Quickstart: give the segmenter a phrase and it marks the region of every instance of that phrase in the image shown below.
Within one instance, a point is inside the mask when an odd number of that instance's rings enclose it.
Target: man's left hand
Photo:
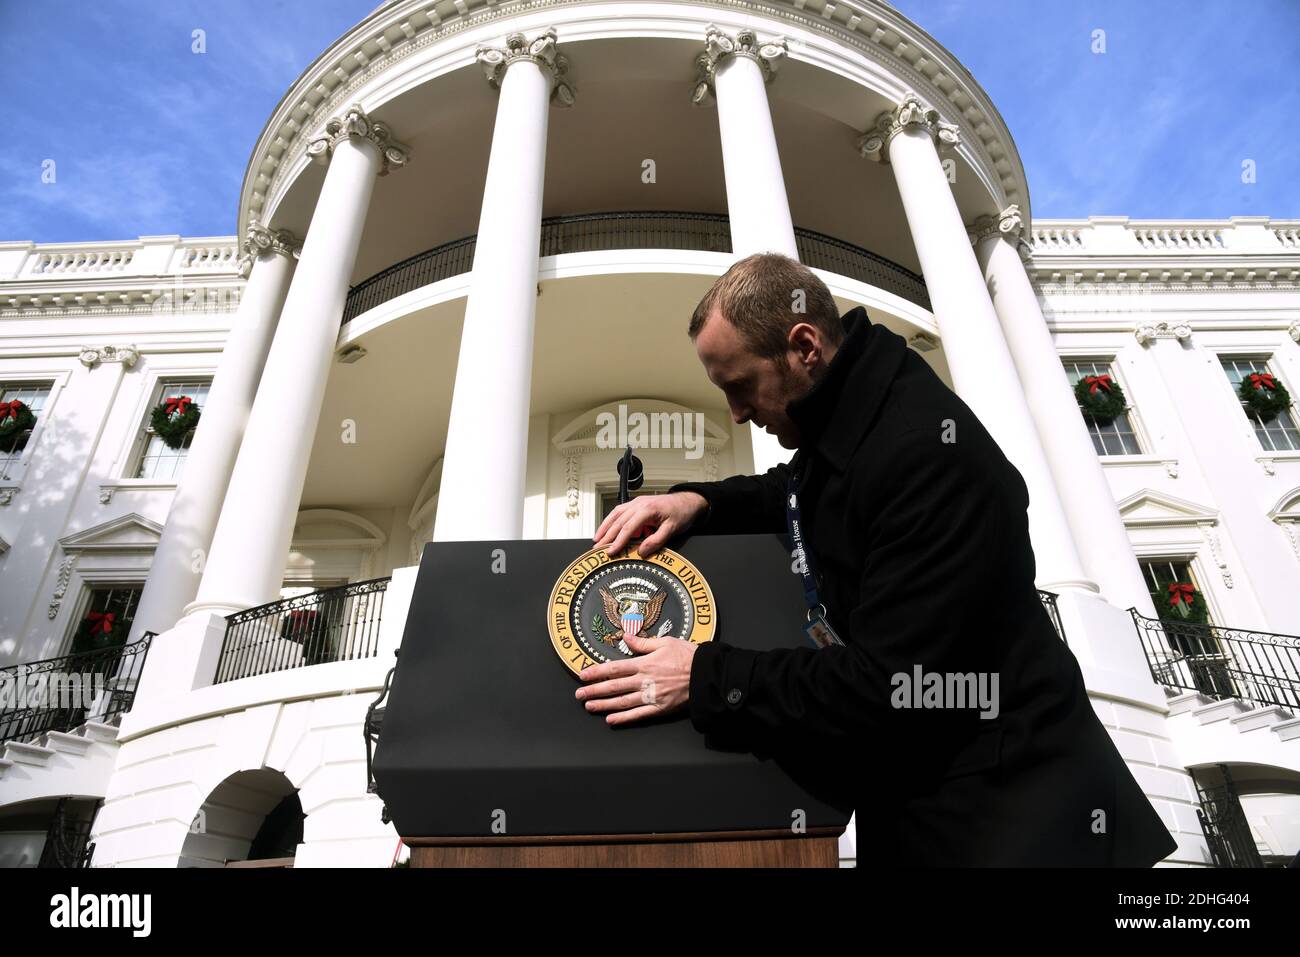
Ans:
[[[575,693],[590,713],[606,712],[606,723],[613,726],[673,712],[688,703],[691,666],[696,649],[695,643],[675,638],[653,638],[624,636],[627,646],[637,653],[636,657],[611,661],[584,669],[580,676],[585,685]]]

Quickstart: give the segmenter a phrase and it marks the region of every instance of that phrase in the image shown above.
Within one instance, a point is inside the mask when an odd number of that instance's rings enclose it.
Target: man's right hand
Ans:
[[[653,530],[638,547],[637,553],[640,558],[648,557],[660,549],[666,541],[689,528],[708,507],[707,499],[695,492],[681,491],[675,493],[640,496],[618,506],[607,515],[599,527],[593,540],[596,548],[605,548],[611,556],[618,556],[631,540],[643,532]]]

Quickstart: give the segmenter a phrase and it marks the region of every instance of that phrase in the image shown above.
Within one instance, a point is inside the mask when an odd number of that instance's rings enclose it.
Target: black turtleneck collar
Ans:
[[[909,351],[904,338],[878,323],[871,323],[864,307],[858,306],[841,317],[847,334],[838,347],[823,376],[802,396],[787,403],[786,413],[800,430],[799,449],[802,457],[814,448],[838,469],[844,470],[858,444],[872,425]]]

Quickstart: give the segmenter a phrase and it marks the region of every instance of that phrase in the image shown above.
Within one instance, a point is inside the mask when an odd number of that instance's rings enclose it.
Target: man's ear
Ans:
[[[792,327],[788,336],[788,344],[799,356],[801,363],[809,370],[824,358],[820,333],[811,323],[801,322]]]

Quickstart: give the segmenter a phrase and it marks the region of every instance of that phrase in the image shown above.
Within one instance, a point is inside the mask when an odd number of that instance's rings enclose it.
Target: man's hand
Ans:
[[[637,549],[638,556],[644,558],[654,554],[667,540],[689,528],[708,506],[707,500],[696,492],[682,491],[677,493],[641,496],[618,506],[605,517],[593,540],[596,548],[605,548],[612,557],[620,554],[632,538],[646,536]]]
[[[584,702],[588,712],[606,712],[606,724],[613,726],[675,711],[688,702],[691,667],[697,646],[691,642],[676,638],[654,638],[624,636],[625,641],[638,657],[612,661],[586,668],[579,674],[585,685],[576,692],[577,699]]]

